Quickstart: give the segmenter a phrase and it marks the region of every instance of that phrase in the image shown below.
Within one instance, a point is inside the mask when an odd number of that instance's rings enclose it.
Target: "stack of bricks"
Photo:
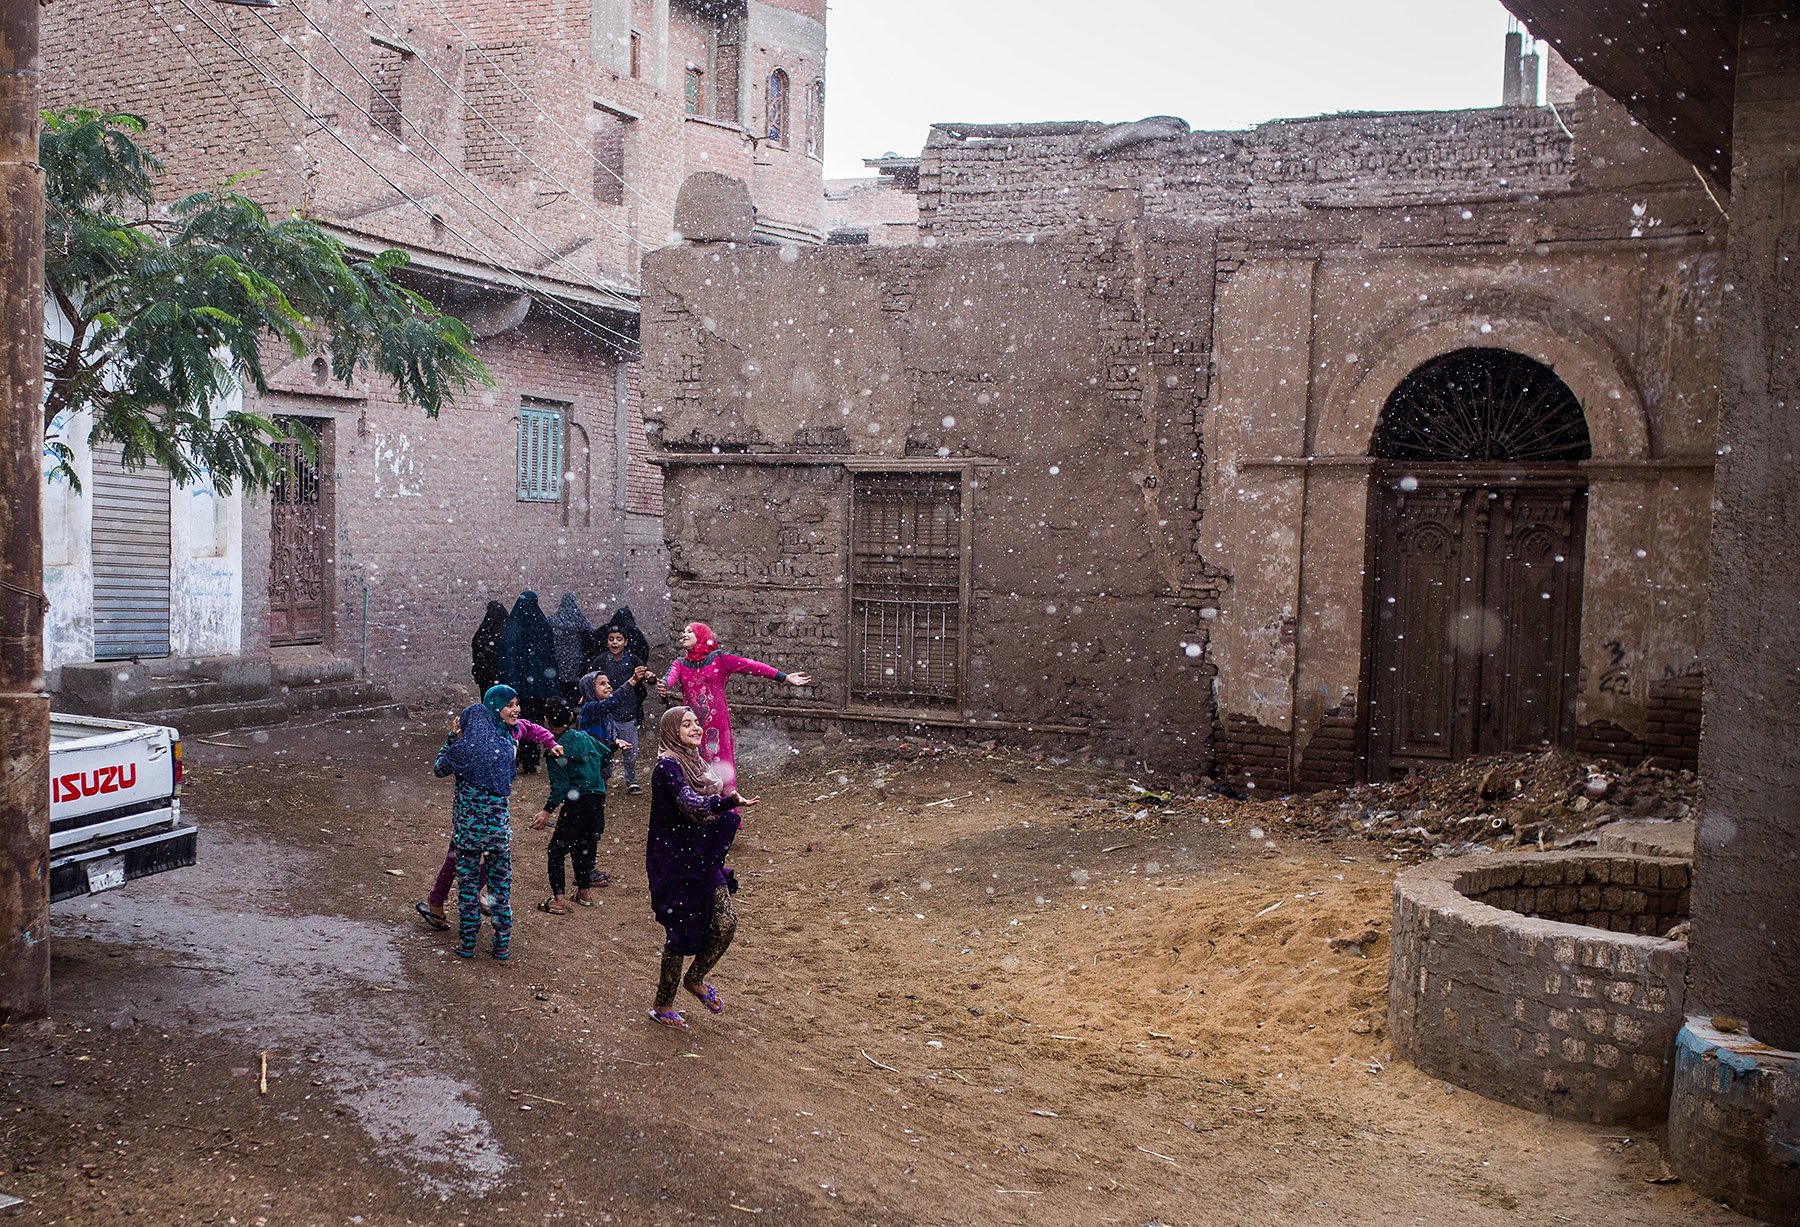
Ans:
[[[1624,914],[1631,895],[1641,895],[1646,908],[1686,901],[1686,862],[1595,853],[1493,855],[1476,867],[1451,861],[1427,864],[1402,873],[1395,884],[1389,995],[1390,1032],[1397,1051],[1425,1071],[1490,1097],[1557,1116],[1606,1124],[1658,1119],[1666,1109],[1674,1036],[1681,1026],[1687,950],[1683,942],[1523,915],[1465,895],[1469,890],[1531,906],[1574,904],[1571,914],[1605,914],[1608,899]],[[1629,870],[1633,885],[1612,881]],[[1655,887],[1637,885],[1653,874]]]

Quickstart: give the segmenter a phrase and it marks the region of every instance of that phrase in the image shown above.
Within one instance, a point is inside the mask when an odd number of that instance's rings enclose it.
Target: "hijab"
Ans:
[[[719,782],[710,775],[700,757],[697,748],[683,744],[679,736],[682,719],[693,712],[686,706],[674,706],[665,710],[657,725],[659,757],[672,759],[681,767],[688,786],[703,795],[718,795],[721,790]]]
[[[594,631],[593,626],[580,610],[574,593],[565,593],[560,600],[556,613],[548,619],[551,630],[559,683],[572,685],[582,671],[585,644]]]
[[[484,688],[493,685],[498,676],[501,634],[507,617],[507,608],[498,600],[489,600],[484,616],[471,641],[472,675],[478,687]]]
[[[620,605],[617,609],[602,632],[601,641],[604,648],[605,633],[616,629],[624,635],[626,642],[626,652],[637,656],[640,661],[648,663],[650,659],[650,646],[647,638],[636,623],[635,618],[629,606]]]
[[[481,703],[484,709],[492,715],[494,722],[511,736],[517,736],[511,730],[507,729],[501,715],[502,710],[517,697],[517,692],[510,686],[503,684],[497,684],[490,687],[484,692]]]
[[[720,646],[717,636],[709,625],[701,622],[691,622],[687,627],[695,634],[695,644],[686,652],[686,659],[690,662],[697,664],[703,663],[708,655],[719,650]]]
[[[554,637],[550,624],[541,609],[535,591],[523,591],[506,620],[501,636],[499,680],[515,689],[522,699],[532,700],[556,698],[560,696]]]
[[[459,735],[445,746],[441,757],[460,780],[500,796],[510,795],[516,756],[515,733],[500,719],[499,712],[516,697],[510,686],[495,685],[484,694],[482,701],[468,706],[459,715]]]

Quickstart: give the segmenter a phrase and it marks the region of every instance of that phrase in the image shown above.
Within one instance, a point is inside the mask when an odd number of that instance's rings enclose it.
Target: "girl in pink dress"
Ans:
[[[736,785],[735,753],[726,694],[727,679],[734,673],[747,673],[796,686],[811,685],[810,675],[804,672],[787,673],[763,663],[723,652],[712,629],[706,623],[688,623],[677,640],[686,655],[674,662],[658,689],[664,698],[677,689],[701,722],[704,733],[700,756],[725,792],[732,792]]]

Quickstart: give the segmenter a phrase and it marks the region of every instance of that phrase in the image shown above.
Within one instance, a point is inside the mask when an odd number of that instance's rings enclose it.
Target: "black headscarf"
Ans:
[[[483,618],[471,641],[472,663],[471,674],[478,692],[484,692],[499,681],[499,673],[502,630],[507,618],[507,608],[498,600],[490,600]]]
[[[594,631],[593,626],[581,612],[576,597],[571,593],[564,593],[556,613],[549,618],[552,632],[560,687],[571,697],[575,695],[577,680],[584,670],[586,646]]]
[[[526,591],[521,593],[505,622],[500,638],[499,681],[511,687],[525,700],[555,699],[560,695],[554,639],[550,625],[539,605],[536,592]]]

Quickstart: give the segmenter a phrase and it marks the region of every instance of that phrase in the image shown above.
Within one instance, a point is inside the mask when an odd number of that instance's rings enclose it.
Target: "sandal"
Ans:
[[[688,1024],[684,1016],[677,1010],[671,1008],[667,1010],[652,1009],[649,1013],[650,1017],[658,1024],[674,1029],[684,1030],[688,1029]]]
[[[473,945],[467,946],[459,946],[455,949],[455,953],[458,957],[466,959],[474,959],[476,951]]]
[[[591,879],[590,886],[600,888],[609,887],[612,882],[611,876],[607,873],[603,871],[596,871]]]
[[[715,1015],[723,1014],[725,1008],[712,984],[708,983],[703,985],[703,990],[697,990],[689,985],[682,986],[697,998],[709,1012]]]
[[[506,948],[495,948],[491,950],[491,957],[498,961],[507,961],[510,956],[510,951]]]
[[[589,898],[584,898],[579,894],[573,897],[573,902],[578,906],[590,908],[596,906],[595,901]]]
[[[552,915],[566,915],[568,910],[566,906],[560,907],[554,906],[554,900],[548,898],[536,903],[536,909],[541,912]]]
[[[446,931],[451,927],[447,918],[441,912],[433,911],[428,902],[422,901],[415,905],[417,914],[427,926],[435,930]]]

